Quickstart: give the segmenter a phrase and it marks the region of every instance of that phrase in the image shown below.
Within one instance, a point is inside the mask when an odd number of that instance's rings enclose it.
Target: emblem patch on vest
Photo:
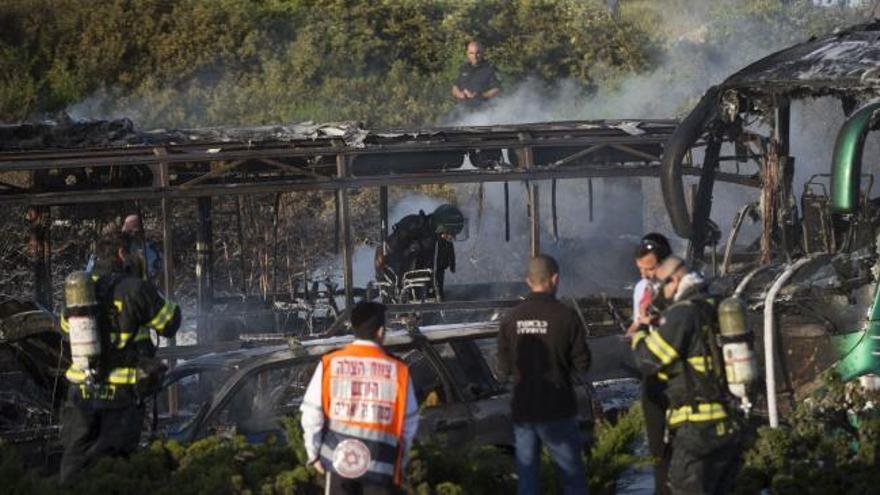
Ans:
[[[370,451],[364,443],[356,439],[346,439],[339,443],[334,450],[332,462],[334,470],[341,476],[345,478],[358,478],[367,472],[371,459]]]

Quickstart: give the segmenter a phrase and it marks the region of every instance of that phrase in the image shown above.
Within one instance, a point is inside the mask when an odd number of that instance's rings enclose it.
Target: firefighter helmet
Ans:
[[[434,232],[438,234],[448,234],[454,236],[458,235],[464,228],[465,224],[464,216],[458,208],[450,204],[443,204],[434,211],[431,216],[431,227]]]

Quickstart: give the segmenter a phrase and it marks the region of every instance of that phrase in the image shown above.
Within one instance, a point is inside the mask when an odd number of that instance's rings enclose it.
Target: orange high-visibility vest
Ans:
[[[350,344],[341,349],[323,356],[322,408],[326,419],[320,454],[322,465],[342,477],[380,484],[391,482],[399,485],[402,479],[403,441],[402,435],[407,402],[408,368],[403,362],[385,353],[381,348],[367,345]]]

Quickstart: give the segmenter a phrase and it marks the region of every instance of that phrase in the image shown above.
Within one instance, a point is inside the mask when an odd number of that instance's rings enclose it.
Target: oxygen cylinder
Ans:
[[[757,375],[757,368],[755,356],[752,346],[753,334],[747,327],[745,323],[745,305],[742,300],[735,296],[723,300],[718,307],[718,316],[722,350],[728,387],[731,393],[742,400],[744,404],[748,403],[747,385],[753,382]]]
[[[71,358],[74,365],[89,375],[94,371],[93,362],[101,355],[101,346],[97,318],[99,304],[95,295],[95,285],[89,273],[82,271],[76,271],[66,277],[64,286],[65,300],[65,314],[69,327],[69,338],[71,350]]]

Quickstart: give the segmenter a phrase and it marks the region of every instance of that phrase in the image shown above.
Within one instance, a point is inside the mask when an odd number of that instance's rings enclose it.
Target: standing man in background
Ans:
[[[483,47],[480,42],[473,40],[467,44],[467,61],[460,67],[458,77],[452,87],[452,94],[459,104],[470,110],[478,108],[498,95],[500,91],[500,84],[496,75],[494,66],[483,59]]]
[[[560,277],[558,263],[550,256],[540,255],[531,259],[528,266],[526,282],[531,291],[524,301],[512,309],[502,320],[498,340],[498,361],[499,373],[503,378],[512,375],[513,383],[512,413],[516,454],[516,472],[518,476],[518,494],[523,495],[541,494],[539,479],[541,444],[545,445],[562,475],[565,495],[587,494],[587,480],[581,456],[583,443],[578,424],[577,402],[573,385],[573,374],[584,374],[589,369],[591,359],[585,338],[585,331],[574,310],[560,303],[555,296]]]
[[[130,237],[132,246],[131,250],[133,259],[136,266],[136,272],[143,278],[147,280],[155,281],[162,271],[162,257],[161,252],[154,242],[147,240],[145,234],[140,216],[136,214],[130,214],[125,218],[122,229],[122,232]]]
[[[668,403],[665,394],[666,383],[663,379],[664,375],[651,374],[642,376],[642,404],[649,450],[654,462],[655,493],[662,495],[668,494],[668,462],[664,454],[665,446],[664,438],[666,422],[666,414]],[[652,320],[649,310],[655,295],[651,290],[651,283],[659,266],[672,253],[668,239],[660,233],[649,233],[642,238],[635,254],[635,262],[642,278],[635,286],[633,296],[633,322],[626,335],[630,338],[641,328],[650,328]]]
[[[148,280],[157,283],[158,276],[162,273],[163,263],[161,251],[155,243],[146,239],[140,216],[136,214],[131,214],[125,217],[121,230],[122,234],[128,239],[129,247],[129,258],[127,262],[131,265],[132,274],[144,280]],[[96,256],[92,253],[87,262],[85,271],[90,272],[95,268]]]
[[[311,465],[321,474],[327,474],[327,494],[368,495],[392,494],[401,485],[409,451],[418,426],[418,406],[407,365],[384,351],[381,346],[385,335],[385,305],[362,301],[352,309],[350,322],[356,339],[341,349],[324,355],[318,365],[305,393],[300,410],[306,451]]]

